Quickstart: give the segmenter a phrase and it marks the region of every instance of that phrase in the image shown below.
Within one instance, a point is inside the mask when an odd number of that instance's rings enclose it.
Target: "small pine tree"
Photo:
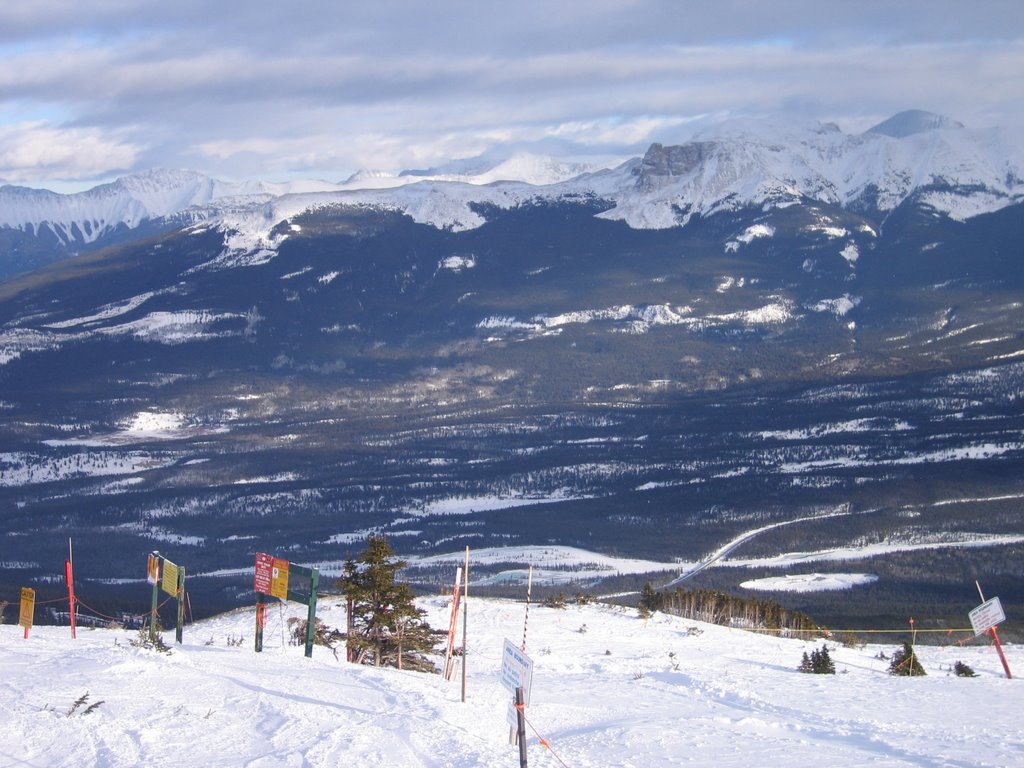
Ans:
[[[349,601],[349,630],[346,636],[349,660],[357,663],[433,672],[438,670],[425,654],[434,653],[437,642],[434,632],[422,618],[425,612],[415,607],[413,592],[408,584],[396,580],[397,572],[407,564],[396,558],[384,536],[371,536],[367,542],[367,549],[355,560],[347,561],[337,585],[342,589]]]
[[[910,644],[905,642],[902,648],[894,652],[890,660],[889,671],[890,675],[903,676],[925,676],[926,672],[918,660],[914,651]]]
[[[975,671],[968,665],[958,660],[955,663],[953,669],[956,676],[961,677],[976,677],[977,675]]]
[[[802,657],[801,663],[798,669],[799,672],[808,674],[813,672],[813,668],[811,660],[807,652],[804,650]]]
[[[663,607],[663,596],[658,593],[653,587],[650,582],[647,582],[642,589],[641,596],[638,606],[640,618],[647,619],[654,613]]]

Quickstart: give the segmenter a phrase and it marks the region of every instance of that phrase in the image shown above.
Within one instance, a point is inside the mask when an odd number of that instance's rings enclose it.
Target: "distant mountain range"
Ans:
[[[605,170],[534,155],[463,160],[439,168],[398,173],[360,172],[341,183],[310,181],[282,183],[218,181],[195,171],[159,170],[128,176],[75,195],[11,186],[0,186],[0,278],[123,239],[129,230],[166,231],[187,221],[210,220],[225,228],[251,231],[254,218],[266,222],[262,236],[281,220],[309,208],[335,204],[362,205],[407,213],[416,221],[458,230],[479,226],[484,219],[471,208],[478,203],[506,208],[531,200],[595,198],[606,202],[601,217],[623,220],[635,229],[683,226],[694,216],[754,206],[767,209],[814,201],[877,217],[892,211],[910,198],[958,221],[1019,203],[1024,196],[1022,152],[997,131],[975,132],[948,118],[916,110],[896,115],[862,134],[850,135],[827,123],[801,127],[779,121],[735,121],[718,126],[679,146],[652,145],[645,156]]]
[[[817,606],[841,617],[929,607],[986,572],[1012,611],[1024,605],[1018,500],[1024,497],[1024,259],[1024,205],[1020,153],[998,131],[976,132],[936,115],[908,111],[854,136],[832,126],[743,121],[722,125],[678,146],[652,145],[642,157],[602,170],[528,156],[471,161],[399,175],[363,174],[342,184],[229,185],[189,171],[153,171],[71,196],[4,186],[0,196],[0,424],[0,519],[19,550],[0,565],[0,599],[63,560],[67,535],[76,536],[76,569],[97,574],[96,589],[123,591],[156,546],[199,575],[191,589],[221,607],[249,598],[253,551],[287,551],[295,562],[336,561],[372,530],[394,537],[404,553],[434,555],[472,546],[564,544],[608,554],[694,562],[738,539],[751,566],[702,571],[696,582],[731,589],[766,573],[755,557],[887,544],[886,553],[856,567],[880,575],[859,601]],[[632,577],[603,584],[609,589],[639,588]],[[970,557],[949,547],[973,541]]]

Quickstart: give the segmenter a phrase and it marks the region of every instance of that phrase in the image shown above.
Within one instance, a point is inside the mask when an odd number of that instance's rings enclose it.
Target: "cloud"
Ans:
[[[0,178],[10,183],[30,182],[39,178],[68,179],[95,178],[119,169],[128,169],[133,166],[139,153],[140,147],[104,135],[98,128],[56,128],[41,122],[29,122],[0,126]]]
[[[201,171],[238,176],[283,176],[307,173],[339,178],[361,167],[403,168],[476,155],[500,144],[534,144],[576,154],[640,153],[651,140],[685,141],[701,115],[746,114],[789,109],[858,126],[913,106],[943,112],[968,124],[981,120],[1024,125],[1024,43],[1020,5],[999,0],[968,7],[957,1],[843,4],[788,0],[763,5],[733,0],[684,7],[666,0],[567,0],[555,4],[533,0],[501,5],[460,0],[379,0],[370,4],[309,0],[297,7],[268,0],[214,4],[189,0],[164,5],[135,0],[40,0],[0,5],[0,105],[0,123],[18,123],[22,142],[38,147],[50,136],[85,140],[93,161],[82,163],[56,146],[47,163],[40,149],[34,179],[69,178],[150,165],[178,167],[202,163]],[[38,114],[61,114],[61,121],[37,122]],[[34,141],[24,137],[30,124],[43,133]],[[31,179],[32,165],[21,164],[17,173]]]

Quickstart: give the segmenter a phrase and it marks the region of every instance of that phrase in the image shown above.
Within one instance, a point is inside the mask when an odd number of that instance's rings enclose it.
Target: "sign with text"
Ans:
[[[975,608],[968,614],[976,636],[988,632],[989,630],[1005,620],[1005,614],[1002,608],[999,598],[995,597]]]
[[[22,588],[21,593],[20,604],[19,625],[25,628],[27,638],[27,630],[33,626],[34,615],[35,595],[34,589],[30,588]]]
[[[147,562],[147,580],[150,585],[156,585],[159,581],[159,557],[153,554],[149,554]]]
[[[169,595],[176,596],[178,592],[179,576],[179,570],[177,565],[164,558],[163,563],[163,572],[162,576],[161,589]]]
[[[518,687],[524,688],[524,701],[528,706],[530,699],[530,691],[532,683],[533,661],[521,650],[506,638],[504,642],[501,671],[501,683],[513,694]]]
[[[264,553],[256,553],[254,588],[256,592],[270,595],[284,600],[288,600],[289,566],[289,561],[273,557]]]

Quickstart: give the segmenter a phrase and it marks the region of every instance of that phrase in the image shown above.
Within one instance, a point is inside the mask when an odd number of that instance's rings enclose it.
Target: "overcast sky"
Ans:
[[[940,112],[973,127],[1024,127],[1024,2],[947,0],[699,2],[641,0],[514,0],[510,2],[436,0],[306,1],[5,0],[0,6],[0,182],[69,190],[149,167],[193,168],[226,179],[307,177],[339,181],[360,168],[421,168],[486,152],[525,149],[568,157],[626,157],[641,154],[650,142],[681,143],[699,126],[732,116],[790,112],[802,118],[837,121],[846,131],[861,130],[902,109],[917,108]]]

